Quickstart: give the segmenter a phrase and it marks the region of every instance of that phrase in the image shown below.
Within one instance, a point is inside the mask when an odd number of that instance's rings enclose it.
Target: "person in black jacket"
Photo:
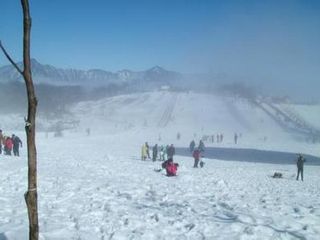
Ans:
[[[194,140],[193,139],[190,143],[189,148],[189,149],[192,154],[195,148],[195,144],[196,145]]]
[[[299,178],[300,173],[301,175],[301,179],[303,182],[303,169],[305,160],[303,156],[300,154],[298,155],[297,164],[297,175],[296,180],[300,179]]]
[[[173,158],[173,157],[175,154],[175,148],[173,144],[171,144],[167,151],[168,159]]]
[[[159,145],[155,144],[152,150],[152,157],[153,155],[152,160],[155,161],[157,160],[158,152],[158,146]]]
[[[18,136],[15,136],[13,133],[12,137],[13,145],[13,150],[14,156],[19,156],[19,149],[20,145],[22,148],[22,142]]]

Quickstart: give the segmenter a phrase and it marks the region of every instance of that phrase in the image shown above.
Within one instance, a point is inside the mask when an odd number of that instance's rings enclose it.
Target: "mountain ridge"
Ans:
[[[155,66],[149,69],[142,71],[134,71],[127,69],[120,70],[116,72],[107,71],[102,69],[93,69],[85,70],[70,68],[59,68],[49,64],[42,64],[35,59],[31,59],[32,70],[33,78],[36,84],[42,83],[56,85],[99,85],[122,84],[126,83],[129,84],[135,82],[151,82],[160,84],[168,84],[182,78],[182,74],[177,72],[167,70],[159,66]],[[20,75],[13,66],[9,65],[0,67],[0,82],[23,81]],[[22,66],[22,62],[18,62],[18,66]]]

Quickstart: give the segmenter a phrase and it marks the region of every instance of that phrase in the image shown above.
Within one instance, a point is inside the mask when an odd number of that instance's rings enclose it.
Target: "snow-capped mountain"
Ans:
[[[173,83],[177,79],[181,78],[181,74],[172,71],[168,71],[158,66],[152,68],[145,71],[136,72],[129,70],[123,70],[116,72],[112,72],[99,69],[82,70],[76,69],[67,69],[57,68],[51,65],[43,64],[34,59],[31,60],[33,76],[35,83],[42,83],[58,85],[86,85],[90,84],[95,85],[103,85],[129,83],[136,81],[142,82],[147,81],[152,83],[165,84]],[[10,65],[0,67],[0,82],[18,81],[22,78],[17,71]],[[21,66],[21,62],[17,65]]]

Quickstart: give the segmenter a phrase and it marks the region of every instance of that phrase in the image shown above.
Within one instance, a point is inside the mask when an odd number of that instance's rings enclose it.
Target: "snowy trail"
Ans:
[[[167,105],[164,112],[163,113],[158,123],[158,127],[163,128],[167,126],[169,122],[172,118],[172,114],[174,110],[177,100],[177,95],[172,95],[170,101],[168,101]]]

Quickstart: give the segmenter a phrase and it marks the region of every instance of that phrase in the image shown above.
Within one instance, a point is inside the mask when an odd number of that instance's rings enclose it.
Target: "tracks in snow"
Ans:
[[[177,100],[177,95],[172,95],[172,96],[167,106],[160,119],[158,123],[158,127],[159,127],[163,128],[167,126],[169,122],[172,118],[172,114],[174,110]]]

